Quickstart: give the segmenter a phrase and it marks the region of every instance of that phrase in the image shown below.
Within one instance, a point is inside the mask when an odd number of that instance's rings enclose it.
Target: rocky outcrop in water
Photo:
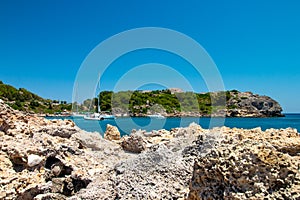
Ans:
[[[236,92],[230,92],[230,98],[227,102],[227,105],[228,109],[226,112],[226,116],[229,117],[278,117],[283,116],[282,113],[282,108],[278,102],[271,98],[267,96],[262,96],[248,92],[240,92],[234,91]]]
[[[109,127],[107,134],[113,136],[112,141],[102,138],[98,133],[90,133],[80,130],[72,121],[50,120],[23,114],[12,109],[0,101],[0,199],[67,199],[71,200],[84,199],[189,199],[299,199],[300,186],[299,165],[300,139],[297,130],[291,129],[270,129],[263,131],[259,128],[249,130],[225,128],[203,129],[198,124],[192,124],[188,127],[148,132],[140,130],[134,132],[129,136],[119,138],[116,127]]]

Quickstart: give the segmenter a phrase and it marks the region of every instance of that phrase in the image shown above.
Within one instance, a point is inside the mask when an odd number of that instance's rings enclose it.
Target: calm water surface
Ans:
[[[125,118],[117,118],[114,120],[106,120],[100,121],[84,120],[83,118],[63,117],[46,117],[49,119],[70,119],[74,121],[80,128],[87,131],[105,133],[106,125],[109,124],[116,126],[119,128],[122,135],[129,134],[132,129],[143,129],[147,131],[162,129],[163,128],[169,130],[173,128],[180,127],[185,127],[194,122],[201,125],[204,128],[210,128],[224,125],[231,128],[235,127],[248,129],[251,128],[260,127],[264,130],[270,128],[287,128],[289,127],[296,128],[299,132],[300,128],[300,114],[286,114],[286,117],[272,118],[207,118],[186,117],[180,118],[172,118],[158,119],[145,117]]]

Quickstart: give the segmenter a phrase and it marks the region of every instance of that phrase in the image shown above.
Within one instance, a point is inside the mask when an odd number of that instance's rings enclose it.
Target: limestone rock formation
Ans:
[[[267,96],[262,96],[248,92],[230,92],[231,96],[231,97],[227,102],[227,106],[228,108],[226,116],[231,117],[278,117],[283,116],[281,112],[282,112],[282,108],[278,102],[271,98]]]
[[[219,131],[223,132],[223,138],[220,142],[217,147],[204,157],[198,156],[194,165],[193,177],[190,184],[189,200],[216,199],[300,199],[300,175],[299,170],[300,162],[299,157],[300,137],[296,130],[290,129],[280,130],[270,129],[264,132],[259,129],[248,130],[223,128]],[[198,143],[201,144],[201,139],[198,139]]]
[[[102,172],[102,176],[98,175],[96,180],[90,183],[87,187],[76,194],[76,198],[92,200],[93,199],[179,199],[183,199],[187,197],[189,186],[189,182],[192,176],[192,170],[195,156],[184,154],[183,151],[202,133],[208,133],[208,131],[193,123],[188,127],[175,129],[171,131],[163,130],[148,132],[138,130],[133,132],[133,136],[122,138],[123,142],[119,143],[124,147],[124,140],[126,145],[130,141],[135,141],[133,145],[127,147],[139,151],[143,149],[137,148],[141,143],[146,145],[146,149],[138,154],[127,153],[131,156],[126,159],[121,159],[125,157],[123,154],[118,161],[114,160],[114,167],[107,173]],[[136,143],[137,138],[142,139]]]
[[[97,136],[80,130],[72,121],[55,120],[51,121],[29,115],[25,115],[18,111],[14,110],[0,101],[0,199],[20,199],[24,200],[36,198],[37,199],[45,199],[50,198],[65,199],[78,193],[81,189],[86,187],[94,178],[95,174],[107,172],[107,168],[112,169],[114,164],[108,159],[112,159],[116,162],[120,159],[114,157],[119,156],[126,159],[126,155],[122,155],[122,150],[119,145],[103,139],[97,133]],[[93,151],[93,149],[100,149],[100,145],[103,151]],[[93,142],[90,142],[89,138],[93,138]]]
[[[207,199],[300,199],[300,177],[299,173],[300,159],[300,140],[299,133],[294,129],[270,129],[263,131],[259,128],[249,130],[223,127],[211,129],[203,129],[198,125],[194,123],[185,128],[175,128],[171,130],[143,131],[134,131],[132,135],[121,138],[117,127],[109,126],[104,140],[98,133],[88,133],[79,129],[72,121],[64,120],[48,120],[30,115],[26,115],[12,109],[0,101],[0,199],[34,199],[38,200],[53,199],[84,200],[103,199],[188,199],[192,200]]]
[[[192,163],[189,159],[183,158],[179,152],[173,152],[163,144],[160,144],[143,153],[132,159],[126,160],[115,167],[116,175],[114,181],[116,185],[117,199],[185,199],[188,189],[188,184],[191,177]]]

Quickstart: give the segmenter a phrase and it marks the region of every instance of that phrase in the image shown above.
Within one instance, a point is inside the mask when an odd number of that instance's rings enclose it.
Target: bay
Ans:
[[[290,127],[295,128],[299,131],[300,129],[300,114],[286,114],[285,117],[267,118],[211,118],[205,117],[201,118],[195,117],[182,117],[174,118],[176,117],[160,119],[145,117],[137,117],[117,118],[113,120],[106,120],[100,121],[86,120],[82,118],[74,117],[45,117],[48,119],[70,119],[74,121],[78,127],[84,130],[91,132],[98,132],[102,134],[105,132],[107,124],[113,125],[118,127],[122,135],[127,135],[131,133],[132,129],[140,129],[148,131],[163,129],[169,130],[173,128],[181,127],[185,127],[194,122],[201,125],[201,127],[206,128],[211,128],[224,125],[231,128],[240,128],[249,129],[253,128],[260,127],[264,130],[271,128],[275,128],[277,129]]]

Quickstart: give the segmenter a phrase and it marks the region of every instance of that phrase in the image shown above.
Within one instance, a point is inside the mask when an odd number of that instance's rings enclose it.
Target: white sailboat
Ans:
[[[76,112],[73,112],[71,116],[74,118],[82,118],[86,116],[87,115]]]
[[[108,112],[101,112],[100,105],[100,96],[99,94],[98,103],[98,113],[89,114],[85,116],[84,117],[85,120],[100,120],[115,119],[115,116],[111,114]],[[100,83],[100,77],[99,79],[99,85]],[[100,86],[99,87],[100,89]]]
[[[159,113],[155,114],[149,115],[146,115],[151,118],[164,119],[165,117]]]
[[[95,113],[88,115],[84,116],[84,119],[89,120],[102,120],[111,119],[115,119],[115,116],[110,114],[102,113]]]

